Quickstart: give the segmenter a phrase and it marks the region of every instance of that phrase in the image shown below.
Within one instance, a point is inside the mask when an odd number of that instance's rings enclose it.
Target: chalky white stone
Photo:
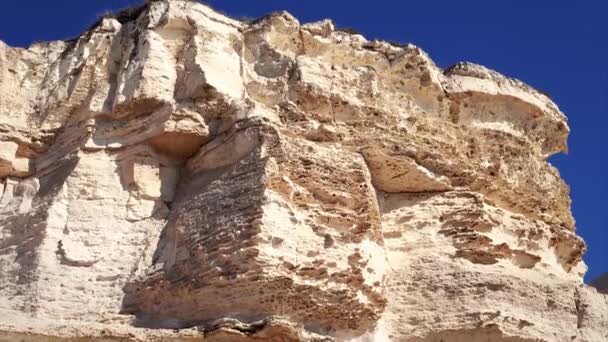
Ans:
[[[442,71],[419,47],[367,40],[361,35],[336,29],[330,20],[302,25],[285,11],[248,22],[234,20],[190,0],[158,0],[102,19],[74,40],[35,44],[27,49],[0,46],[0,341],[166,340],[183,341],[203,337],[210,341],[608,341],[608,298],[583,282],[585,244],[575,233],[567,186],[546,158],[565,150],[569,129],[564,115],[547,96],[522,83],[475,64],[461,63]]]

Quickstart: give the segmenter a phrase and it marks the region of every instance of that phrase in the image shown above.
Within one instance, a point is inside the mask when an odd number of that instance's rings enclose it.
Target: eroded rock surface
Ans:
[[[526,85],[478,65],[463,62],[443,71],[420,49],[412,45],[397,46],[339,30],[328,20],[304,25],[284,11],[249,22],[236,21],[193,1],[161,0],[102,19],[83,35],[67,42],[38,43],[27,49],[0,46],[0,340],[188,340],[202,338],[212,341],[608,341],[608,297],[583,284],[585,244],[575,233],[567,186],[546,158],[564,150],[569,129],[564,115],[548,97]]]

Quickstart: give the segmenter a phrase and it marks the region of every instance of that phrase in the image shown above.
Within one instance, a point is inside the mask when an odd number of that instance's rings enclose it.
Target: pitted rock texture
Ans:
[[[303,25],[285,11],[247,22],[231,19],[191,0],[160,0],[101,19],[89,31],[70,41],[33,44],[28,50],[0,45],[0,341],[112,340],[315,341],[608,341],[608,297],[583,284],[585,243],[576,235],[567,186],[546,158],[565,150],[569,129],[564,115],[548,97],[521,82],[475,64],[461,63],[442,71],[423,51],[412,45],[397,46],[336,29],[330,20]]]

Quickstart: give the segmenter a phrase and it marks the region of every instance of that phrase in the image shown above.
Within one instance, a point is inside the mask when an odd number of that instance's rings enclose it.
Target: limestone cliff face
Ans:
[[[421,49],[411,45],[397,46],[335,29],[330,20],[303,25],[287,13],[275,13],[252,22],[235,21],[193,1],[163,0],[104,19],[75,40],[36,44],[27,49],[0,46],[0,340],[165,340],[254,341],[608,341],[608,299],[582,282],[584,243],[575,233],[567,186],[546,158],[565,149],[569,128],[564,116],[550,99],[527,85],[477,65],[461,63],[442,71]]]

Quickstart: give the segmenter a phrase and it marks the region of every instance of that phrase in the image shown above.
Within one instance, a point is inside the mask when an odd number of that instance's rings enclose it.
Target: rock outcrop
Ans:
[[[575,233],[567,186],[546,158],[565,150],[569,129],[565,117],[548,97],[523,83],[477,65],[464,62],[442,71],[419,47],[366,40],[363,36],[336,29],[330,20],[302,25],[285,11],[249,22],[236,21],[193,1],[161,0],[101,20],[75,40],[35,44],[27,49],[0,46],[0,341],[123,340],[302,341],[608,341],[608,297],[583,284],[585,244]]]

